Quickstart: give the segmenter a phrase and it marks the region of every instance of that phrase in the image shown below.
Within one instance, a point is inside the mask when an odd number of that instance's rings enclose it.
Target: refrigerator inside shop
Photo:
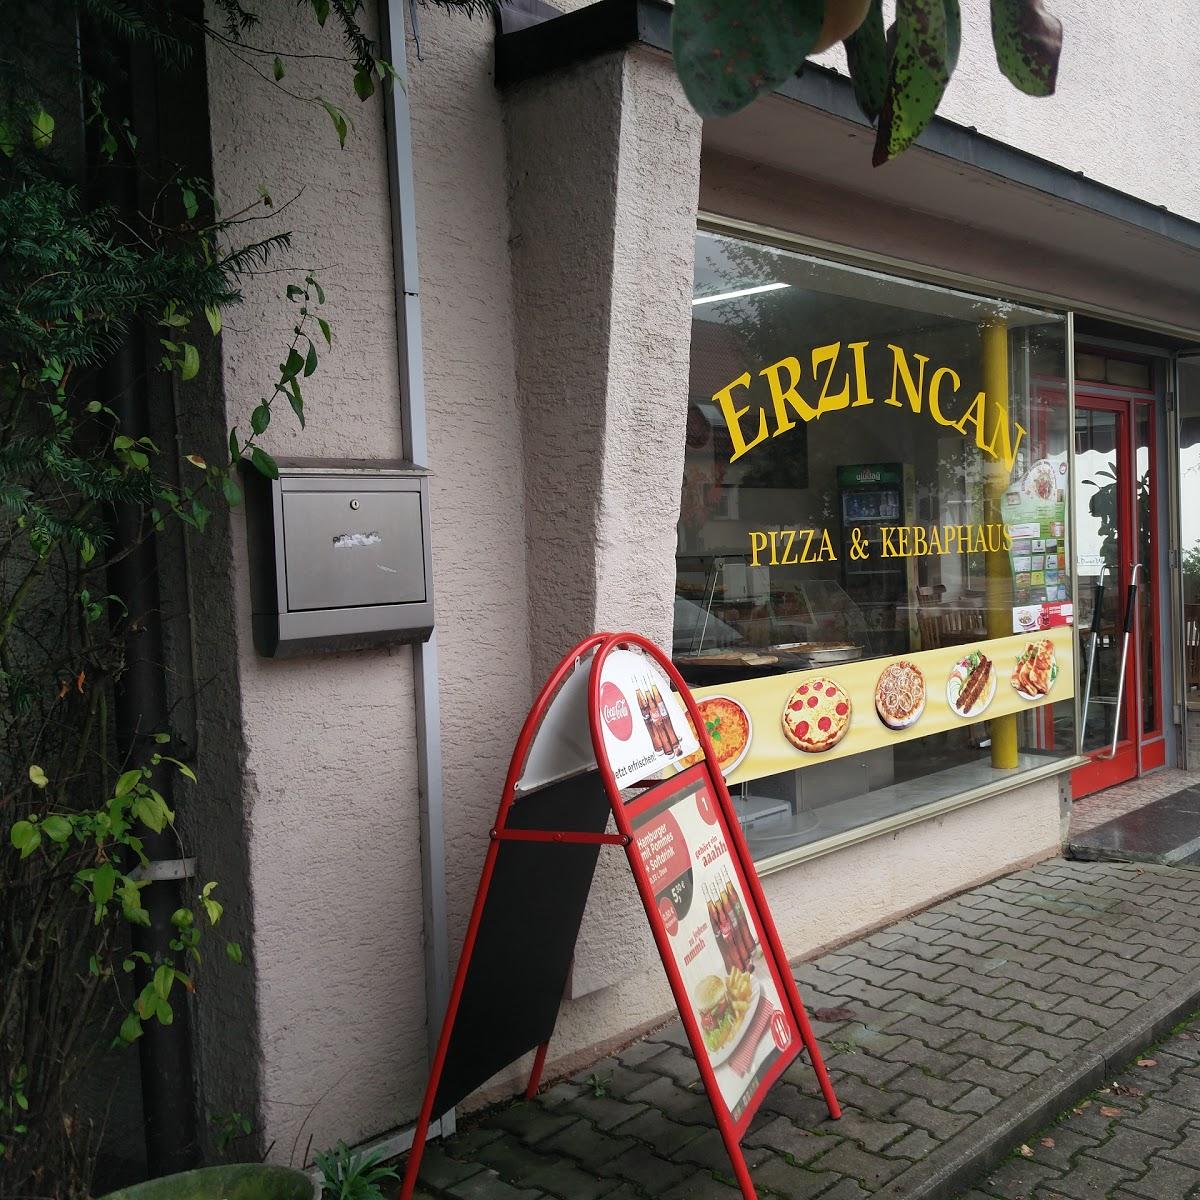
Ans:
[[[873,654],[903,653],[909,649],[909,607],[911,559],[881,557],[880,527],[910,524],[913,488],[902,463],[843,465],[837,471],[842,538],[839,556],[843,567],[843,587],[865,618]],[[863,541],[869,545],[869,553],[857,559],[850,550]]]

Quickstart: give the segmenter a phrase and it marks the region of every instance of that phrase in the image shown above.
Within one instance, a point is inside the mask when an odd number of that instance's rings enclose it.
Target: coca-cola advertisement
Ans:
[[[734,858],[707,767],[700,765],[645,793],[628,807],[639,855],[657,902],[652,919],[662,924],[687,993],[688,1001],[721,1095],[737,1128],[747,1125],[760,1097],[800,1050],[799,1034],[782,993],[781,984],[763,951],[761,926]]]
[[[644,654],[628,650],[614,650],[605,659],[598,697],[598,709],[608,757],[618,784],[622,785],[654,776],[673,766],[680,769],[688,756],[698,751],[699,745],[676,694],[658,664]]]

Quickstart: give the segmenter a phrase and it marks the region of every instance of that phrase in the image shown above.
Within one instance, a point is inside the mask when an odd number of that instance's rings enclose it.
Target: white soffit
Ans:
[[[1200,313],[1200,252],[1180,242],[954,158],[917,146],[881,168],[871,166],[874,131],[779,94],[763,97],[733,117],[704,123],[703,151],[752,162],[798,177],[798,187],[826,186],[859,195],[864,200],[942,220],[1036,250],[1040,248],[1106,274],[1140,279],[1174,293],[1189,294]],[[870,230],[864,230],[863,249],[869,248]]]

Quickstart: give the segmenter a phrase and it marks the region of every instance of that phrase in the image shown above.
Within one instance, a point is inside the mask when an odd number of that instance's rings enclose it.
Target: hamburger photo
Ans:
[[[724,980],[714,974],[702,978],[696,989],[695,996],[702,1034],[709,1051],[718,1051],[730,1040],[740,1022]]]

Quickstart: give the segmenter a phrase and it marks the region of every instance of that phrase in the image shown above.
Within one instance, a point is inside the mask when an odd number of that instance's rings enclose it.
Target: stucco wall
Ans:
[[[236,661],[240,730],[226,727],[227,714],[211,702],[202,717],[201,778],[209,768],[235,791],[213,801],[234,810],[229,824],[248,862],[253,924],[228,931],[248,944],[257,1011],[228,1013],[221,1004],[202,1004],[201,1050],[208,1111],[220,1113],[248,1078],[258,1077],[258,1138],[284,1160],[344,1137],[351,1142],[396,1124],[414,1108],[424,1072],[424,1013],[412,662],[407,648],[276,661],[257,657],[251,644],[247,560],[242,520],[235,514],[231,560],[195,582],[208,654]],[[305,387],[308,428],[301,434],[284,405],[263,441],[276,456],[380,458],[402,453],[382,107],[356,101],[348,68],[334,75],[320,59],[289,59],[285,86],[299,96],[321,94],[346,108],[355,125],[343,151],[322,109],[292,99],[231,56],[213,47],[209,63],[214,174],[220,206],[230,212],[255,200],[260,183],[269,189],[279,214],[245,232],[291,229],[294,245],[270,265],[317,270],[327,292],[335,343]],[[282,295],[293,274],[269,273],[245,280],[245,304],[227,320],[221,346],[226,423],[246,429],[249,410],[271,385],[296,317]],[[298,53],[328,54],[333,36],[288,7],[266,6],[254,40]]]

